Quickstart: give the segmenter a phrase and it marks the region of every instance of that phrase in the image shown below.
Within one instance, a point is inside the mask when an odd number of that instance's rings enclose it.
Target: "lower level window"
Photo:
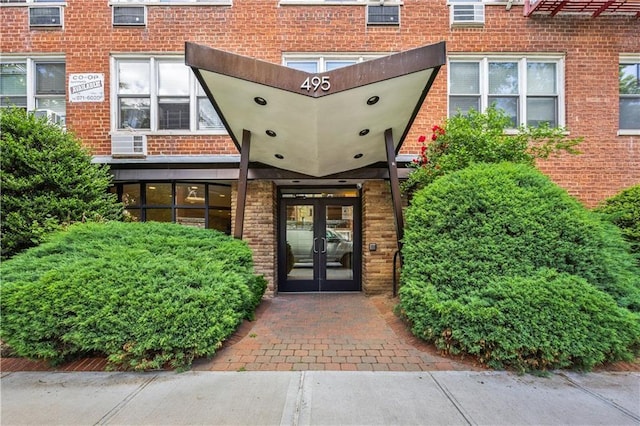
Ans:
[[[640,130],[640,57],[630,58],[621,59],[619,67],[619,106],[620,110],[619,125],[619,130]]]
[[[134,183],[118,183],[112,187],[112,192],[117,193],[119,200],[124,203],[126,213],[135,221],[152,221],[177,223],[182,225],[202,228],[215,229],[227,234],[231,234],[231,188],[228,183],[214,182],[205,183],[173,182],[136,182]]]

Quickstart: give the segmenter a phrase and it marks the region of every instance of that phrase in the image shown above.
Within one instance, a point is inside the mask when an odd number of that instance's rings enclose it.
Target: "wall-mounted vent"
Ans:
[[[113,26],[142,26],[146,25],[146,8],[143,6],[113,6]]]
[[[29,22],[31,27],[62,27],[62,7],[29,7]]]
[[[400,5],[387,5],[367,4],[367,25],[393,25],[398,26],[400,23]]]
[[[450,21],[451,25],[483,25],[485,21],[485,12],[483,3],[475,2],[471,2],[467,3],[463,2],[459,2],[451,4],[450,15]]]
[[[131,135],[123,134],[125,135],[111,135],[111,144],[112,156],[145,156],[147,151],[147,140],[146,135],[129,134]]]

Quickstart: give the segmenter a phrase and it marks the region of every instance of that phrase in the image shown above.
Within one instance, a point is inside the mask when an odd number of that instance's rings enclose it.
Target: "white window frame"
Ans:
[[[557,127],[566,127],[565,84],[565,57],[561,54],[534,54],[512,55],[490,54],[485,55],[465,54],[459,55],[450,55],[447,59],[448,70],[450,69],[449,64],[453,62],[478,62],[480,65],[480,112],[484,112],[489,107],[489,74],[488,70],[490,62],[517,62],[519,74],[518,89],[519,108],[518,113],[519,121],[518,126],[527,124],[526,106],[527,94],[527,90],[526,71],[528,62],[544,62],[556,64],[557,104]],[[451,73],[447,71],[447,113],[449,116],[451,95],[450,91],[451,85]]]
[[[6,3],[0,3],[0,7],[7,6],[28,6],[36,4],[39,6],[67,6],[67,0],[50,0],[46,1],[36,0],[21,0],[23,1],[16,0],[12,1],[8,0],[10,1]]]
[[[195,134],[210,135],[228,135],[226,128],[198,130],[198,97],[198,89],[199,83],[193,73],[189,70],[189,106],[190,120],[189,129],[159,129],[158,116],[158,73],[158,64],[164,61],[184,63],[184,55],[116,55],[111,57],[110,71],[111,79],[110,83],[111,89],[111,133],[128,133],[133,132],[152,135],[191,135]],[[150,66],[150,79],[149,83],[150,89],[149,97],[150,101],[150,129],[124,129],[118,127],[119,111],[119,101],[118,90],[119,84],[118,65],[119,61],[148,61]]]
[[[618,64],[629,63],[640,63],[640,53],[636,54],[619,54],[619,60]],[[626,135],[640,135],[640,128],[638,129],[619,129],[617,134],[621,136]],[[620,97],[620,94],[617,95]],[[618,125],[619,127],[619,120]],[[620,110],[619,113],[620,115]]]
[[[287,53],[283,55],[282,65],[287,67],[289,62],[297,61],[318,62],[318,73],[326,72],[326,63],[332,61],[352,61],[359,63],[369,60],[378,58],[389,55],[386,53],[368,53],[364,54],[356,53],[342,53],[338,54],[334,53],[325,53],[327,54],[319,53]]]
[[[232,6],[232,0],[110,0],[109,5],[111,6],[115,5],[119,6],[124,5],[136,5],[134,4],[152,6]]]
[[[32,112],[36,110],[37,102],[37,98],[60,98],[65,100],[65,113],[60,115],[63,121],[63,126],[66,116],[66,103],[68,102],[66,76],[66,69],[65,72],[65,85],[62,95],[54,95],[48,96],[44,95],[40,96],[36,93],[36,65],[46,63],[64,63],[66,67],[66,58],[63,56],[11,56],[7,55],[2,57],[1,63],[24,63],[26,67],[26,101],[27,99],[26,110]]]

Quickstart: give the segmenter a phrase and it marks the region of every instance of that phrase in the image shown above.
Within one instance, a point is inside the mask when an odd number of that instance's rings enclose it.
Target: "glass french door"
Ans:
[[[360,291],[360,260],[361,256],[359,198],[345,198],[343,199],[282,199],[280,207],[279,254],[279,291],[289,292],[356,291]]]

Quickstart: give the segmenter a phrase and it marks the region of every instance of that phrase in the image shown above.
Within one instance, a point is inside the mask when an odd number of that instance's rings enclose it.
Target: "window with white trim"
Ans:
[[[505,111],[511,118],[514,128],[523,125],[536,126],[546,122],[553,127],[564,126],[563,71],[563,58],[539,57],[484,57],[480,58],[468,57],[449,58],[448,71],[449,117],[459,113],[465,114],[471,109],[483,111],[492,104]]]
[[[110,4],[119,4],[134,3],[152,5],[231,5],[233,0],[110,0]]]
[[[63,124],[66,113],[65,66],[65,60],[61,58],[4,58],[0,66],[0,107],[14,106],[24,108],[30,111],[40,110],[50,117],[55,116],[57,124]]]
[[[144,58],[114,58],[114,91],[112,110],[116,129],[163,131],[179,131],[183,132],[202,131],[221,133],[225,132],[224,126],[191,70],[184,63],[184,58],[172,57],[148,57]]]
[[[371,54],[361,55],[355,54],[333,55],[317,55],[295,54],[289,54],[284,56],[283,63],[285,66],[310,73],[318,73],[325,72],[373,59],[383,56],[381,55]]]
[[[619,128],[621,132],[630,131],[634,133],[640,130],[640,56],[632,57],[620,57],[619,70]]]

